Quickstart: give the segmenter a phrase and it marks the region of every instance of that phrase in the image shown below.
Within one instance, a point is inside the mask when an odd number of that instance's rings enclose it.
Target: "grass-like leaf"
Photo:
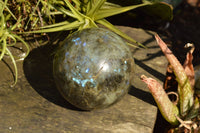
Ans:
[[[27,57],[30,51],[29,45],[25,42],[22,38],[15,34],[12,34],[12,36],[20,41],[25,45],[27,50],[26,53],[25,57],[23,58]]]
[[[64,0],[67,5],[72,12],[77,18],[79,21],[83,21],[83,16],[86,16],[82,14],[68,1],[69,0]]]
[[[61,12],[66,15],[71,17],[77,19],[77,16],[73,14],[70,10],[68,10],[61,6],[59,6],[61,7],[53,6],[55,9]]]
[[[5,26],[6,26],[5,22],[5,18],[3,14],[4,13],[0,13],[1,17],[0,15],[1,20],[0,25],[0,37],[1,39],[4,34],[5,32]]]
[[[28,21],[25,26],[25,29],[27,29],[29,24],[33,18],[34,15],[38,7],[41,0],[38,0],[35,7],[34,6],[33,10],[30,15]],[[36,23],[38,21],[33,22]],[[39,20],[39,18],[36,19]],[[34,23],[33,26],[35,25]]]
[[[80,8],[81,2],[78,0],[72,0],[78,8],[79,6]]]
[[[1,51],[0,60],[1,61],[6,51],[6,40],[4,39],[3,38],[2,42],[0,42],[2,45]]]
[[[8,11],[15,20],[17,20],[17,18],[15,16],[6,5],[8,0],[4,0],[6,1],[4,2],[1,0],[0,1],[0,3],[4,5],[2,8],[4,10],[4,8]],[[2,11],[0,11],[1,12],[4,12]],[[0,13],[0,14],[1,14],[2,13]]]
[[[128,42],[126,42],[127,45],[133,47],[140,49],[142,47],[140,47],[136,45],[134,45]]]
[[[14,46],[15,45],[17,41],[15,37],[14,37],[10,34],[8,34],[7,37],[11,38],[13,41],[13,43],[8,44],[7,42],[7,46]]]
[[[95,3],[91,9],[86,15],[92,18],[93,18],[95,14],[103,5],[106,1],[107,0],[94,0]]]
[[[107,20],[103,19],[99,20],[97,20],[97,23],[101,24],[108,28],[122,37],[132,42],[137,44],[142,47],[147,48],[145,46],[133,39],[118,29],[109,22]]]
[[[104,2],[106,3],[100,8],[102,9],[106,9],[117,8],[122,7],[120,5],[108,2]]]
[[[54,32],[66,30],[70,30],[78,28],[80,25],[84,23],[84,22],[75,21],[71,23],[69,23],[69,24],[57,27],[47,28],[49,29],[43,29],[35,31],[30,31],[25,33],[43,33]]]
[[[48,28],[52,28],[66,25],[70,24],[70,22],[68,21],[65,21],[57,23],[49,25],[47,25],[39,28],[43,29]]]
[[[86,5],[86,9],[84,7],[82,9],[84,11],[85,10],[85,14],[88,14],[89,11],[91,10],[91,8],[92,8],[93,4],[92,2],[89,2],[89,3],[84,3],[84,5]],[[83,5],[82,6],[83,6]]]
[[[151,16],[156,16],[164,20],[171,21],[173,17],[173,7],[171,5],[164,2],[155,2],[151,5],[144,6],[144,9],[142,6],[142,10],[147,14]]]
[[[135,8],[141,7],[146,5],[150,5],[153,3],[145,3],[143,4],[135,5],[131,6],[123,7],[114,8],[106,9],[99,10],[96,14],[94,20],[98,20],[103,18],[112,16],[118,14],[126,12],[130,10],[137,9]]]

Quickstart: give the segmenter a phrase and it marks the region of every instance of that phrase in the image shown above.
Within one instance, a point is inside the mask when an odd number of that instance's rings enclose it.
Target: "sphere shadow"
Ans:
[[[49,45],[42,46],[38,48],[32,50],[24,61],[23,67],[25,76],[30,84],[41,96],[45,98],[49,101],[55,104],[65,108],[78,111],[83,111],[79,109],[72,105],[64,99],[60,93],[57,89],[54,81],[53,74],[53,59],[56,46],[52,45],[49,44]]]

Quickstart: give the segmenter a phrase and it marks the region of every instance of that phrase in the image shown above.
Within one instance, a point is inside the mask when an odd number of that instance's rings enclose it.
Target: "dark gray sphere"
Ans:
[[[127,93],[130,86],[130,78],[133,73],[134,65],[134,61],[131,53],[128,47],[121,37],[110,31],[102,28],[91,28],[80,31],[74,33],[64,41],[64,42],[57,50],[55,55],[53,64],[54,76],[57,87],[65,99],[69,102],[75,106],[84,110],[89,110],[108,107],[123,97]]]

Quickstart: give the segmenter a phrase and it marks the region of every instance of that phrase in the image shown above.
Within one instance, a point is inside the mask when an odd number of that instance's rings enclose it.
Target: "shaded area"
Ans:
[[[135,58],[135,63],[142,68],[147,72],[154,76],[158,79],[162,81],[164,81],[165,77],[165,75],[148,66],[141,61],[136,59]]]
[[[153,98],[153,97],[150,92],[147,92],[135,87],[136,86],[132,86],[129,92],[129,94],[143,101],[152,105],[155,105],[156,107],[156,104]]]
[[[30,133],[35,132],[76,132],[86,133],[91,132],[129,132],[136,133],[141,132],[152,133],[156,118],[157,110],[150,94],[146,88],[145,84],[142,84],[138,77],[134,80],[136,83],[128,95],[124,96],[122,100],[110,107],[102,110],[96,110],[88,112],[86,111],[79,111],[67,102],[60,94],[57,90],[54,81],[52,71],[52,63],[54,51],[57,48],[53,45],[50,44],[38,47],[32,50],[27,58],[22,62],[17,62],[19,73],[18,82],[14,88],[10,88],[6,83],[14,80],[10,78],[10,71],[2,61],[0,64],[0,68],[7,68],[1,73],[3,82],[0,82],[0,130],[3,132],[17,132],[21,133],[26,132]],[[145,33],[144,31],[128,27],[119,27],[127,33],[137,35],[139,41],[144,41],[153,37]],[[147,50],[141,49],[136,50],[137,59],[139,60],[148,59],[147,55],[154,54],[160,48]],[[165,64],[159,64],[155,65],[156,59],[151,59],[140,63],[143,63],[162,73],[164,67],[159,67]],[[138,69],[138,75],[145,73],[151,75],[144,69],[137,65]],[[154,47],[155,43],[156,42],[150,43],[146,45]],[[164,59],[164,57],[162,56],[157,59]],[[138,90],[140,89],[146,89],[144,90]],[[147,102],[148,100],[152,101]],[[9,77],[5,76],[9,75]]]
[[[61,95],[57,89],[53,78],[53,60],[54,52],[56,48],[54,45],[46,45],[44,46],[43,46],[33,49],[28,56],[24,61],[23,67],[24,69],[24,73],[28,81],[33,88],[42,96],[51,102],[53,102],[53,103],[66,108],[74,110],[80,110],[78,109],[66,101]]]
[[[158,19],[152,19],[151,17],[145,16],[142,13],[136,20],[129,17],[129,18],[124,15],[125,16],[116,16],[112,18],[110,18],[111,21],[117,25],[123,25],[135,27],[138,27],[155,31],[161,35],[164,40],[168,45],[168,47],[172,50],[174,54],[183,65],[183,63],[186,57],[186,53],[187,53],[189,49],[185,49],[184,46],[187,43],[194,43],[195,47],[195,50],[193,54],[194,57],[193,62],[194,66],[198,66],[200,63],[200,9],[200,1],[198,0],[183,0],[181,4],[177,6],[177,7],[174,11],[174,16],[173,20],[168,22],[166,21],[161,21]],[[169,124],[163,119],[160,113],[158,113],[158,118],[155,126],[154,133],[166,132],[168,131],[163,128],[168,128]],[[142,63],[141,65],[136,61],[137,64],[143,67],[145,67]],[[151,55],[152,59],[157,56]],[[195,3],[190,3],[192,2],[197,2],[195,6]],[[121,18],[117,20],[118,21],[115,20],[119,17]]]
[[[180,61],[182,63],[184,62],[186,53],[187,53],[188,49],[185,49],[184,46],[187,43],[194,43],[194,44],[196,48],[193,54],[194,58],[193,62],[195,66],[200,64],[200,53],[199,55],[200,49],[200,6],[195,6],[190,3],[186,2],[190,0],[183,0],[182,3],[177,6],[174,11],[174,16],[172,21],[169,21],[163,20],[158,17],[153,16],[149,16],[135,10],[131,12],[136,12],[140,15],[136,16],[130,16],[129,12],[111,17],[108,19],[110,20],[112,24],[118,25],[122,25],[126,26],[135,27],[151,30],[156,32],[163,36],[165,41],[172,50],[175,55]],[[199,0],[195,1],[190,1],[199,3]]]
[[[171,47],[174,53],[179,59],[182,62],[182,64],[185,59],[185,56],[188,50],[189,49],[185,49],[184,46],[187,43],[194,43],[196,49],[195,50],[193,54],[194,56],[193,64],[195,65],[199,65],[200,63],[200,36],[200,7],[198,7],[192,6],[185,1],[183,1],[176,9],[174,14],[174,18],[173,21],[170,22],[170,24],[169,28],[165,31],[159,32],[167,36],[172,42],[172,43]]]

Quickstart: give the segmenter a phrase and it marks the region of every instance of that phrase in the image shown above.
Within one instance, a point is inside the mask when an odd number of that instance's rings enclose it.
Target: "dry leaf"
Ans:
[[[193,58],[193,55],[192,54],[194,50],[194,45],[190,43],[189,43],[184,46],[186,47],[192,47],[188,53],[187,52],[186,59],[183,66],[185,70],[186,74],[188,77],[190,81],[191,87],[194,88],[195,82],[195,74],[192,62]]]

